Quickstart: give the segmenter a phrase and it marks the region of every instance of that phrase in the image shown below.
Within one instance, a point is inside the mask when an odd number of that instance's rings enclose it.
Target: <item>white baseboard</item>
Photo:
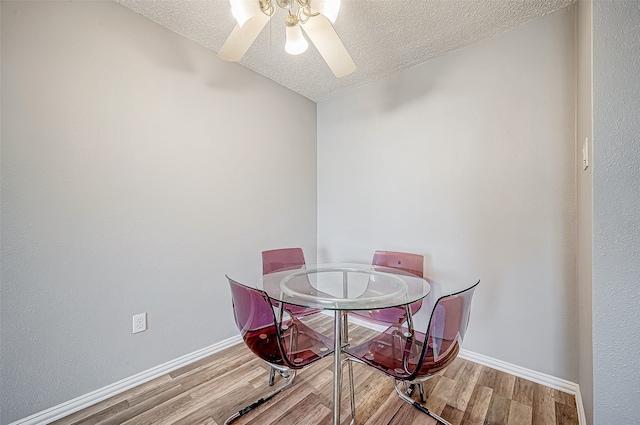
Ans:
[[[156,378],[189,364],[243,341],[239,334],[207,347],[180,357],[94,391],[14,422],[8,425],[45,425],[121,393]]]
[[[575,394],[577,384],[554,376],[535,371],[483,355],[463,349],[461,349],[459,355],[463,359],[484,365],[500,371],[526,379],[533,382],[571,394]]]
[[[578,384],[567,380],[512,364],[463,349],[461,349],[458,356],[464,359],[525,379],[575,396],[577,405],[579,425],[586,425],[586,419],[579,386]]]
[[[97,390],[12,423],[8,425],[44,425],[71,414],[170,372],[241,342],[242,338],[238,335],[210,346],[170,361]],[[571,394],[576,397],[579,425],[587,425],[579,385],[569,381],[539,372],[466,350],[462,348],[458,357],[498,370]],[[370,323],[350,316],[349,322],[378,331],[384,331],[386,327]],[[325,313],[333,317],[333,313]]]

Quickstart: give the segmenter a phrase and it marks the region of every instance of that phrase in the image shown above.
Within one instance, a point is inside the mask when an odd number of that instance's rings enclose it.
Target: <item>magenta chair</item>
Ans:
[[[421,255],[401,252],[387,251],[376,251],[372,261],[372,265],[395,269],[399,272],[423,277],[423,269],[424,257]],[[382,324],[402,324],[406,319],[406,311],[405,307],[398,307],[394,308],[368,311],[352,311],[350,314],[371,322]],[[415,314],[422,306],[422,299],[409,305],[411,314]]]
[[[430,378],[439,371],[447,367],[458,355],[468,324],[472,298],[479,281],[465,290],[439,298],[431,315],[426,334],[404,327],[399,330],[397,326],[391,326],[384,332],[357,346],[344,348],[344,352],[348,355],[344,361],[354,361],[371,366],[394,379],[394,387],[400,398],[432,417],[442,424],[451,425],[419,403],[414,401],[398,388],[398,383],[421,383]],[[355,406],[352,404],[352,415],[355,422]],[[425,401],[421,390],[421,401]]]
[[[321,334],[314,331],[292,316],[278,324],[269,296],[264,292],[238,283],[227,276],[231,289],[235,320],[244,341],[251,351],[280,373],[286,383],[279,389],[251,404],[233,415],[225,421],[226,425],[258,406],[269,400],[293,383],[296,371],[332,353],[333,341]]]
[[[265,275],[285,270],[300,269],[306,265],[302,248],[281,248],[262,252],[263,275]],[[319,312],[321,310],[292,305],[287,305],[284,309],[293,317],[298,318],[311,315]],[[272,368],[270,373],[269,382],[270,387],[274,385],[276,369]],[[276,301],[272,300],[272,304],[277,307],[280,304]]]
[[[300,248],[284,248],[272,250],[262,252],[263,275],[269,274],[285,270],[301,269],[306,265],[302,249]],[[299,318],[317,313],[321,310],[292,305],[287,305],[286,310],[291,315]],[[272,301],[275,307],[279,306],[277,301]]]
[[[301,248],[284,248],[282,249],[277,249],[265,251],[262,252],[263,275],[265,275],[283,270],[298,269],[305,266],[305,259]]]
[[[391,271],[389,269],[398,274],[413,275],[423,278],[423,267],[424,259],[423,255],[402,252],[390,251],[375,251],[372,263],[373,266],[379,266],[382,271]],[[376,310],[362,310],[349,312],[349,314],[356,317],[375,324],[390,325],[395,326],[398,331],[403,323],[407,320],[407,307],[403,306]],[[412,315],[416,313],[422,306],[422,299],[413,303],[408,306]],[[409,386],[405,385],[405,391],[407,395],[411,396],[415,390],[416,386],[414,383]],[[424,391],[422,384],[417,384],[421,397]],[[352,372],[351,365],[349,363],[349,375],[351,380]]]

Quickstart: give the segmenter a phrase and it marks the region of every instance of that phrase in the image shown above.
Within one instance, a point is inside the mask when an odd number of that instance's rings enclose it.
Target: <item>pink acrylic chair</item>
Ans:
[[[421,255],[409,253],[389,251],[375,251],[371,265],[395,269],[400,273],[404,273],[423,277],[423,269],[424,257]],[[372,322],[380,324],[402,324],[406,319],[406,309],[403,307],[385,309],[368,311],[352,311],[350,314],[359,318]],[[411,314],[415,314],[422,306],[422,299],[409,305]]]
[[[424,256],[417,254],[392,251],[375,251],[372,263],[373,266],[378,266],[382,269],[389,271],[388,269],[394,269],[395,273],[414,275],[423,278],[423,272]],[[349,314],[365,321],[377,324],[394,326],[398,329],[407,319],[407,308],[403,306],[376,310],[369,310],[351,311]],[[412,315],[416,313],[421,307],[423,301],[420,300],[413,303],[408,306]],[[407,395],[411,395],[415,390],[416,385],[413,384],[409,386],[405,385],[405,391]],[[420,394],[424,392],[422,384],[417,384]],[[351,365],[349,365],[349,376],[352,376],[352,372]]]
[[[298,269],[306,265],[302,248],[284,248],[282,249],[277,249],[265,251],[262,252],[263,275],[265,275],[283,270]]]
[[[283,248],[281,249],[268,250],[262,252],[263,275],[269,274],[285,270],[300,269],[306,265],[302,248]],[[292,305],[286,305],[285,310],[292,316],[298,318],[311,315],[319,312],[321,310]],[[272,368],[269,379],[269,386],[274,385],[276,369]],[[273,305],[277,307],[280,303],[272,300]]]
[[[398,383],[421,383],[430,378],[439,371],[447,367],[457,357],[468,326],[472,298],[479,281],[465,290],[439,298],[432,312],[426,334],[403,326],[400,330],[395,326],[391,326],[384,332],[357,346],[347,348],[343,351],[349,356],[344,360],[359,362],[370,366],[393,378],[396,392],[402,399],[443,424],[450,425],[447,421],[430,411],[420,403],[414,401],[398,388]],[[355,407],[352,403],[352,415],[355,422]],[[425,400],[421,391],[421,402]]]
[[[267,401],[293,383],[296,371],[332,353],[333,341],[329,338],[311,329],[292,316],[278,324],[269,296],[264,292],[241,284],[227,277],[231,290],[235,320],[243,340],[251,351],[280,373],[285,380],[285,384],[279,389],[253,403],[231,416],[224,424],[227,425],[254,408]]]

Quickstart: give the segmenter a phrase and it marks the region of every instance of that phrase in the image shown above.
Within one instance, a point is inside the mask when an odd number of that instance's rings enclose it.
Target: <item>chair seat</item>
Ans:
[[[354,347],[349,347],[344,350],[347,354],[359,359],[367,364],[396,379],[404,379],[419,380],[432,375],[445,368],[459,352],[459,345],[457,339],[452,340],[442,339],[433,339],[426,351],[425,356],[419,371],[415,372],[422,353],[422,348],[427,336],[423,333],[414,331],[412,339],[404,336],[408,331],[407,327],[392,326],[374,338]]]
[[[351,311],[349,314],[373,323],[383,325],[396,324],[400,324],[406,321],[407,318],[405,306],[401,307],[394,307],[376,310],[371,310]],[[410,304],[410,310],[412,315],[416,313],[421,308],[423,300],[420,300]]]
[[[284,351],[288,355],[289,364],[285,364],[278,346],[278,339],[275,326],[269,326],[249,331],[245,335],[245,342],[250,349],[268,363],[277,367],[301,368],[333,352],[333,341],[327,337],[315,331],[297,319],[290,319],[282,322],[281,329],[281,335]]]

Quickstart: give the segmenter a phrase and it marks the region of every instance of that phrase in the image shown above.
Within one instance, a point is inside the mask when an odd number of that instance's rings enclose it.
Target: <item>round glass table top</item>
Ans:
[[[418,301],[428,295],[430,287],[426,280],[401,270],[387,267],[358,264],[342,263],[338,264],[329,264],[307,265],[300,268],[285,270],[265,275],[258,280],[257,287],[267,293],[272,299],[286,303],[305,307],[332,310],[373,310],[405,305]]]

